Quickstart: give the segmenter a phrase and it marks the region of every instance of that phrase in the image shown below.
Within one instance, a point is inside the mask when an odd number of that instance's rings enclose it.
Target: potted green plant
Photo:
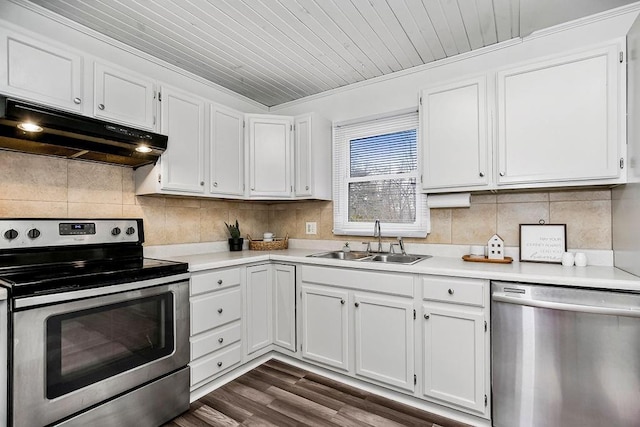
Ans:
[[[243,247],[243,239],[240,232],[238,220],[236,218],[235,225],[230,225],[225,222],[225,225],[230,235],[230,237],[228,240],[230,251],[242,251]]]

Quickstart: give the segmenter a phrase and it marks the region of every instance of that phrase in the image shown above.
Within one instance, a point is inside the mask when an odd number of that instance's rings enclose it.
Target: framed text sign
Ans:
[[[561,263],[563,253],[566,252],[566,224],[548,224],[544,225],[534,224],[520,224],[520,261],[533,262],[556,263]]]

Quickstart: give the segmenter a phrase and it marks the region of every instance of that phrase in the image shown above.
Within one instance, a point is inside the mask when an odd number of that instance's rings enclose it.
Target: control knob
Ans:
[[[129,227],[126,229],[126,233],[127,235],[131,235],[135,233],[135,231],[134,227]]]
[[[41,233],[38,229],[34,228],[28,230],[27,234],[30,239],[34,239],[38,238],[41,234]]]
[[[118,236],[121,232],[121,229],[119,227],[115,227],[111,230],[111,234],[114,236]]]
[[[6,231],[5,230],[4,237],[8,240],[12,240],[18,237],[18,232],[14,229],[10,229]]]

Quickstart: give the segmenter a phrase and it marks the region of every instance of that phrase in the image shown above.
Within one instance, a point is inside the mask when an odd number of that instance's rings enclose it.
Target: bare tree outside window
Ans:
[[[350,182],[348,188],[348,214],[350,222],[371,222],[377,219],[389,223],[406,223],[410,224],[416,222],[416,178],[412,176],[402,177],[403,174],[411,174],[417,170],[417,152],[416,129],[349,140]]]

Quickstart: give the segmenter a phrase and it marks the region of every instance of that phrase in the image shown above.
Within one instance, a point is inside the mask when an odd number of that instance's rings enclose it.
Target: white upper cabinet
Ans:
[[[0,69],[0,92],[22,98],[77,112],[82,112],[84,100],[83,95],[83,60],[82,56],[66,49],[24,36],[15,36],[5,30],[0,30],[0,59],[7,62]]]
[[[485,187],[490,183],[491,171],[489,156],[491,152],[487,135],[487,126],[489,122],[487,104],[486,75],[425,89],[421,93],[421,109],[423,189],[433,193],[442,190],[450,191],[453,187],[463,189]]]
[[[189,193],[204,193],[205,188],[204,175],[204,136],[205,104],[203,100],[191,94],[168,87],[163,87],[161,91],[161,133],[168,135],[168,147],[161,159],[162,170],[160,181],[162,190],[172,190]]]
[[[498,121],[498,153],[497,186],[508,184],[576,185],[583,181],[593,183],[621,178],[623,183],[626,175],[621,173],[625,155],[624,130],[622,123],[624,108],[625,67],[622,61],[623,45],[614,44],[572,55],[525,65],[501,71],[497,73]]]
[[[292,173],[291,158],[291,135],[293,127],[293,118],[282,116],[258,115],[247,115],[249,161],[249,181],[250,185],[249,196],[258,198],[267,197],[291,197],[293,192],[291,177]]]
[[[245,188],[244,181],[244,133],[243,126],[244,114],[240,112],[215,104],[211,104],[209,118],[210,177],[209,190],[210,194],[237,196],[243,196]]]
[[[294,122],[294,189],[296,198],[309,198],[331,200],[332,195],[331,182],[331,157],[332,137],[331,122],[314,113],[295,117]]]
[[[118,122],[140,128],[152,130],[155,128],[155,86],[153,81],[126,71],[121,70],[101,63],[96,62],[94,66],[94,103],[93,114],[97,117]]]

